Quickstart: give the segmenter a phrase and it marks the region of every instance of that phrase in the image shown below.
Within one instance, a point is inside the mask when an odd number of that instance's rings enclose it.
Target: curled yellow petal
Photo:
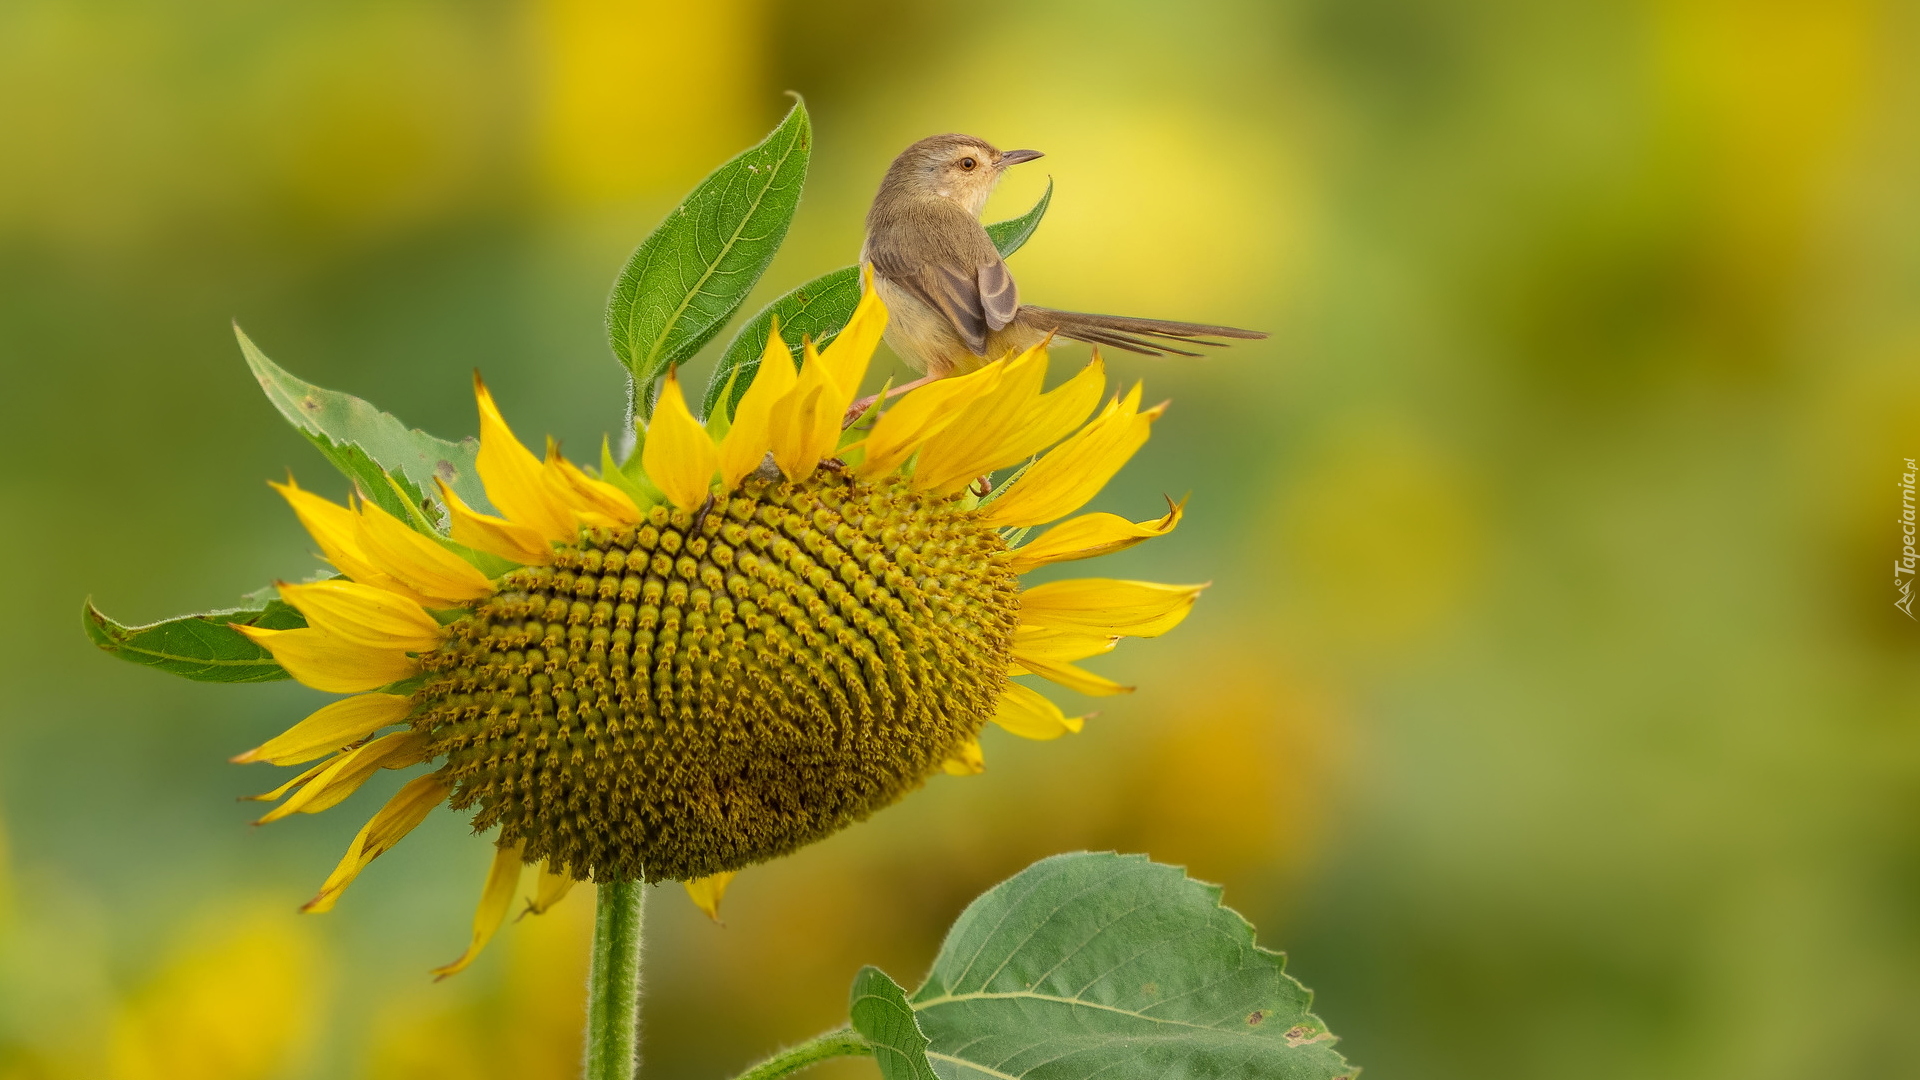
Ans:
[[[361,502],[356,538],[363,553],[378,569],[415,591],[440,602],[435,606],[447,607],[491,596],[494,584],[476,567],[371,502]]]
[[[290,478],[287,484],[268,483],[285,498],[329,562],[340,572],[356,582],[381,588],[423,603],[431,602],[429,598],[413,590],[375,567],[362,551],[358,539],[358,516],[353,510],[298,487]]]
[[[525,565],[544,565],[552,560],[553,550],[549,542],[535,529],[498,517],[481,513],[470,508],[448,485],[436,478],[443,502],[448,507],[451,538],[458,543]]]
[[[409,767],[426,759],[431,740],[426,733],[407,731],[387,735],[342,753],[284,802],[257,820],[255,824],[267,824],[297,813],[318,813],[341,803],[382,768],[396,769]]]
[[[803,343],[804,361],[795,386],[774,405],[770,425],[772,440],[771,453],[784,474],[797,483],[810,476],[820,462],[836,449],[841,430],[841,421],[853,395],[839,387],[809,340]]]
[[[1104,364],[1096,352],[1089,364],[1067,382],[1040,396],[1029,405],[1017,424],[1003,434],[998,443],[980,446],[975,475],[983,475],[1024,461],[1074,432],[1098,403],[1105,384]]]
[[[271,791],[256,795],[240,797],[244,801],[277,802],[290,792],[311,782],[335,763],[347,752],[343,750],[333,754],[325,760],[305,770]]]
[[[1138,412],[1140,388],[1137,384],[1122,402],[1110,406],[1080,431],[1043,456],[992,503],[985,507],[987,524],[998,527],[1034,525],[1050,521],[1076,510],[1101,489],[1149,437],[1152,421],[1164,412],[1164,405]]]
[[[1150,638],[1165,633],[1184,620],[1205,585],[1174,585],[1100,578],[1054,581],[1025,590],[1021,595],[1021,626],[1088,630],[1110,634]]]
[[[984,758],[981,746],[977,739],[970,739],[959,748],[955,756],[946,759],[942,764],[942,771],[949,775],[961,776],[976,775],[984,771]]]
[[[883,338],[890,314],[874,286],[871,264],[862,267],[862,296],[847,324],[820,355],[831,373],[841,386],[856,387],[864,376],[872,355]]]
[[[437,647],[445,635],[444,629],[415,601],[386,590],[346,580],[332,580],[304,584],[276,583],[280,597],[302,613],[310,626],[352,643],[381,648],[398,648],[420,653]]]
[[[1027,673],[1040,676],[1067,688],[1093,696],[1105,696],[1133,692],[1134,688],[1097,675],[1072,663],[1045,658],[1023,657],[1018,659],[1019,667],[1009,674]]]
[[[554,543],[572,542],[579,534],[572,511],[550,490],[541,460],[519,442],[507,424],[489,392],[476,371],[475,392],[480,420],[480,448],[475,463],[489,499],[509,521],[535,530],[544,540]]]
[[[353,880],[377,857],[389,850],[423,821],[433,808],[446,799],[451,789],[450,781],[436,773],[418,777],[405,784],[369,821],[354,838],[347,851],[315,897],[302,906],[302,912],[318,913],[330,910]]]
[[[591,477],[561,456],[551,445],[545,467],[548,486],[573,510],[577,523],[622,528],[638,523],[642,516],[634,499],[612,483]]]
[[[854,312],[845,327],[820,353],[820,361],[837,386],[846,392],[848,401],[839,408],[843,415],[864,378],[872,356],[881,341],[888,322],[889,312],[873,285],[873,271],[870,265],[862,267],[863,292]]]
[[[1003,729],[1020,737],[1041,741],[1054,739],[1068,733],[1078,733],[1083,727],[1083,717],[1067,717],[1059,707],[1039,693],[1024,685],[1009,682],[1002,694],[991,720]]]
[[[692,415],[686,404],[675,372],[670,371],[661,389],[643,448],[642,466],[647,475],[675,505],[689,512],[698,510],[711,497],[713,476],[719,467],[719,453],[705,429]]]
[[[1080,660],[1112,651],[1119,639],[1119,635],[1107,632],[1077,627],[1039,627],[1023,624],[1016,629],[1012,651],[1016,660],[1024,661],[1029,658],[1068,661]]]
[[[522,916],[529,914],[540,915],[550,910],[566,897],[576,882],[570,875],[556,871],[550,860],[541,862],[535,892]]]
[[[1054,563],[1096,557],[1116,552],[1170,532],[1176,527],[1183,515],[1184,503],[1174,504],[1169,500],[1170,511],[1163,518],[1135,523],[1115,514],[1099,513],[1083,515],[1057,525],[1032,541],[1013,551],[1009,569],[1017,574]]]
[[[1047,370],[1047,352],[1043,345],[1030,348],[1007,362],[1002,377],[992,389],[972,402],[924,443],[914,469],[912,485],[938,495],[953,494],[998,464],[1003,465],[1007,445],[1021,435],[1021,424],[1029,418],[1040,394]]]
[[[727,871],[682,883],[692,901],[715,922],[719,922],[719,908],[726,889],[737,872]]]
[[[269,651],[280,665],[302,684],[332,693],[355,693],[372,690],[414,675],[418,669],[416,661],[399,648],[378,648],[349,642],[314,628],[271,630],[235,623],[230,626]]]
[[[257,747],[231,759],[235,764],[263,761],[276,765],[290,765],[312,760],[361,740],[380,728],[400,722],[406,718],[412,707],[411,698],[403,695],[368,693],[331,702],[278,736]]]
[[[497,845],[474,918],[470,945],[457,960],[431,971],[437,981],[462,971],[474,961],[502,924],[511,906],[521,874],[523,844]]]
[[[929,438],[952,422],[972,403],[995,388],[1005,373],[1006,361],[995,361],[967,374],[938,380],[911,391],[882,413],[864,443],[866,457],[854,470],[863,478],[877,477],[893,471],[910,457]]]
[[[753,379],[732,414],[731,425],[719,449],[722,490],[731,491],[749,474],[759,467],[773,446],[771,425],[774,406],[792,390],[798,378],[787,347],[779,334],[778,321],[774,318],[764,351]]]
[[[1111,651],[1118,640],[1118,636],[1081,629],[1064,629],[1021,626],[1016,631],[1012,653],[1014,665],[1009,674],[1035,674],[1083,693],[1103,695],[1131,692],[1132,688],[1086,671],[1071,662]]]

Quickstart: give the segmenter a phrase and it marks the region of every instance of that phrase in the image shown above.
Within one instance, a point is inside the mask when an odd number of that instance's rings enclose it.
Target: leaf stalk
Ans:
[[[855,1056],[872,1056],[875,1052],[873,1046],[864,1038],[847,1027],[825,1033],[807,1041],[779,1052],[739,1075],[735,1080],[777,1080],[823,1061],[838,1057]]]

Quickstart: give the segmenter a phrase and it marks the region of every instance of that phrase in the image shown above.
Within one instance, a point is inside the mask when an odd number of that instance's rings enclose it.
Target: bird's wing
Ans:
[[[1005,264],[996,253],[991,262],[980,265],[975,276],[982,314],[988,329],[995,331],[1003,329],[1014,321],[1020,306],[1016,284]]]
[[[869,255],[876,272],[941,313],[973,354],[985,356],[988,334],[1011,324],[1019,308],[1017,289],[1010,273],[982,229],[977,244],[960,244],[961,251],[945,250],[933,259],[910,256],[894,245],[871,245]]]

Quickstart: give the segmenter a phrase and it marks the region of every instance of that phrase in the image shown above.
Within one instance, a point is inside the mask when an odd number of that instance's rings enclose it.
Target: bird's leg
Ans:
[[[859,399],[849,407],[843,418],[843,428],[850,425],[877,402],[881,400],[881,395],[876,394]],[[938,380],[942,376],[930,374],[911,382],[887,390],[885,396],[890,398],[907,392]]]

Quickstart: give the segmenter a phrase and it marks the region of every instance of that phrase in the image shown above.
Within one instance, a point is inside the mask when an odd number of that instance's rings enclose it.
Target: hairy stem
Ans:
[[[588,1010],[584,1080],[632,1080],[638,1074],[640,985],[644,881],[633,881],[599,885],[588,994]]]
[[[843,1028],[828,1032],[795,1046],[779,1052],[738,1076],[734,1080],[776,1080],[828,1059],[847,1056],[872,1056],[875,1051],[865,1038],[849,1029]]]

